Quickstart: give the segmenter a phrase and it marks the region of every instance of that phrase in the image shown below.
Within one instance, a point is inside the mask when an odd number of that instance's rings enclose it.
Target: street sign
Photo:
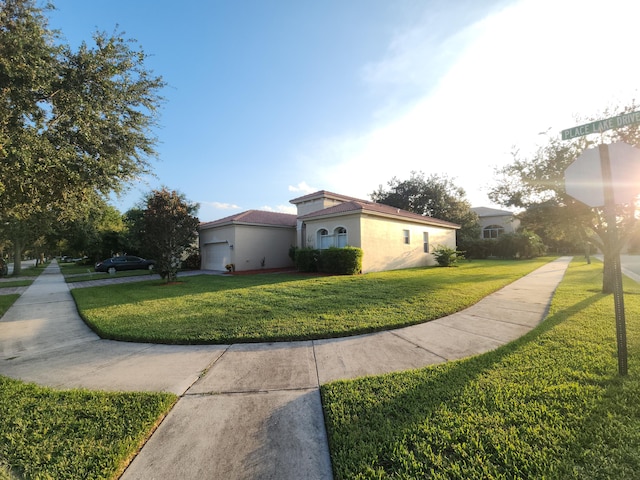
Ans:
[[[596,147],[585,150],[565,171],[565,190],[570,196],[591,207],[601,207],[605,205],[603,178],[601,164],[600,149]],[[622,141],[608,145],[611,170],[611,179],[615,205],[629,203],[640,193],[640,150]]]
[[[640,111],[633,112],[619,115],[618,116],[592,122],[578,126],[563,130],[561,131],[562,140],[566,140],[595,133],[601,133],[607,130],[640,124]]]

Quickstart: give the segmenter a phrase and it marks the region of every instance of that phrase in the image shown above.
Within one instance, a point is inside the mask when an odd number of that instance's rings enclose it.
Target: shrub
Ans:
[[[439,266],[445,267],[452,266],[456,264],[458,260],[464,259],[464,253],[451,248],[443,246],[438,246],[433,253],[435,257],[437,262]]]
[[[362,262],[363,252],[361,248],[351,247],[337,248],[333,247],[325,250],[321,250],[309,248],[303,248],[295,249],[295,264],[297,269],[302,272],[319,272],[335,274],[344,274],[351,275],[360,273],[362,270]]]
[[[502,258],[518,259],[521,258],[532,258],[542,256],[545,252],[545,247],[539,236],[532,232],[524,231],[517,233],[509,233],[500,236],[496,243],[496,255]]]
[[[318,272],[318,259],[320,255],[320,251],[316,249],[308,248],[300,248],[295,250],[295,265],[297,269],[302,272]]]
[[[188,270],[199,270],[201,266],[201,260],[199,252],[193,252],[183,261],[182,268]]]
[[[352,275],[361,273],[362,269],[362,262],[363,252],[361,248],[351,247],[337,248],[333,247],[320,252],[320,260],[319,271],[327,273]]]
[[[474,239],[472,240],[468,240],[463,242],[458,245],[459,249],[464,252],[465,259],[485,259],[493,255],[496,248],[496,239]]]

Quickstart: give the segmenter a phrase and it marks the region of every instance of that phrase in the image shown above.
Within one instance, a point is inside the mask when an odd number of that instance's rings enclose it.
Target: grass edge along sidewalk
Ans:
[[[226,344],[248,342],[292,341],[341,337],[392,329],[425,322],[460,311],[550,261],[550,257],[529,260],[477,260],[462,263],[456,268],[431,267],[381,272],[355,276],[312,277],[301,274],[274,274],[226,277],[203,275],[185,278],[176,284],[167,286],[158,281],[142,281],[133,286],[124,284],[73,289],[72,294],[86,323],[102,338],[127,341],[176,344]]]
[[[11,480],[23,478],[117,478],[124,470],[138,450],[150,436],[178,399],[176,395],[165,393],[119,393],[82,390],[57,390],[0,376],[0,480]],[[0,318],[17,299],[20,295],[1,295],[0,300]],[[30,276],[36,276],[45,269],[29,269]]]
[[[404,478],[462,479],[472,478],[635,479],[640,467],[640,285],[625,277],[629,349],[629,376],[623,379],[617,375],[615,328],[612,296],[601,294],[602,264],[587,265],[574,259],[554,297],[548,317],[541,325],[519,340],[481,356],[418,370],[329,384],[321,387],[335,479]]]
[[[78,389],[70,390],[57,390],[15,380],[0,376],[0,468],[0,479],[7,480],[17,478],[99,478],[103,479],[119,477],[138,451],[177,401],[177,395],[166,393],[130,392],[101,392]]]

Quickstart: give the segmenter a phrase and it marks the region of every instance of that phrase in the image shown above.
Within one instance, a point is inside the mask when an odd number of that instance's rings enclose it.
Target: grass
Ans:
[[[25,266],[27,265],[22,265],[21,271],[19,277],[36,277],[40,275],[48,265],[48,262],[47,264],[36,266],[31,265]],[[10,276],[6,278],[11,278],[11,274]]]
[[[205,275],[183,278],[177,285],[167,285],[157,281],[74,289],[72,293],[83,318],[101,337],[119,340],[184,344],[298,340],[335,337],[370,332],[414,324],[434,319],[463,309],[550,260],[546,258],[519,262],[494,260],[467,262],[455,268],[425,268],[376,273],[358,276],[313,277],[293,274],[282,274],[239,276],[215,276]]]
[[[0,295],[0,319],[6,312],[20,296],[19,294],[11,294],[9,295]]]
[[[105,272],[95,272],[93,266],[89,265],[78,265],[74,263],[59,263],[61,272],[64,276],[67,283],[71,283],[98,280],[105,280],[117,278],[136,276],[148,276],[156,272],[146,270],[133,270],[116,272],[116,273],[112,275]]]
[[[549,315],[543,324],[520,340],[478,357],[413,371],[329,384],[321,387],[335,479],[400,479],[417,478],[450,479],[486,478],[499,479],[530,478],[565,479],[635,479],[640,468],[640,286],[625,278],[625,297],[629,354],[629,376],[622,378],[617,375],[616,336],[612,295],[600,294],[602,265],[573,262],[555,295]]]
[[[175,395],[164,393],[111,393],[74,390],[59,391],[13,380],[0,376],[0,478],[58,479],[63,478],[101,479],[118,477],[161,419],[171,408],[177,399]]]
[[[27,286],[31,285],[33,282],[33,280],[25,279],[21,279],[23,280],[4,280],[0,282],[0,288],[18,287]]]

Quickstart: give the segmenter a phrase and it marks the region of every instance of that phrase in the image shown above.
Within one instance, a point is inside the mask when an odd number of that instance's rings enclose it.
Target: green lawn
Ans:
[[[95,272],[93,265],[78,265],[74,263],[59,263],[59,265],[61,272],[64,276],[67,283],[71,283],[96,280],[104,280],[116,278],[135,276],[148,276],[156,272],[146,270],[132,270],[116,272],[113,276],[105,272]]]
[[[550,260],[544,258],[517,262],[492,260],[465,262],[454,268],[423,268],[350,276],[317,277],[298,274],[273,274],[242,276],[215,276],[205,275],[181,278],[179,284],[169,285],[156,281],[76,289],[72,292],[82,316],[93,329],[103,337],[112,339],[161,343],[225,343],[295,340],[326,338],[370,332],[414,324],[434,319],[463,309]]]
[[[17,287],[28,286],[32,284],[34,280],[24,279],[22,280],[4,280],[0,282],[0,289],[3,288]]]
[[[170,409],[177,399],[176,395],[163,393],[112,393],[77,390],[59,391],[13,380],[0,376],[0,479],[16,478],[35,479],[99,479],[117,478],[160,420]]]
[[[543,324],[520,340],[482,356],[414,371],[329,384],[321,389],[336,479],[430,478],[437,479],[493,478],[498,479],[531,478],[564,479],[637,479],[640,469],[640,285],[625,278],[625,295],[629,357],[629,376],[621,379],[617,374],[616,335],[612,295],[601,295],[602,265],[574,261],[556,293],[549,315]]]
[[[19,294],[12,294],[8,295],[0,295],[0,316],[1,318],[4,314],[11,306],[20,296]]]

